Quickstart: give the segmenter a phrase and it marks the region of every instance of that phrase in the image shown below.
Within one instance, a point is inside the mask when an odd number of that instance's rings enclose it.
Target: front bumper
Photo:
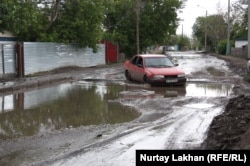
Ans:
[[[186,81],[187,81],[186,77],[178,77],[176,78],[150,78],[148,79],[148,83],[152,85],[185,85]]]

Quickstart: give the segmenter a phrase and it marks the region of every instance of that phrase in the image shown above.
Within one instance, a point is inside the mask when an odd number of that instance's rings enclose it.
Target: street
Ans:
[[[109,67],[94,69],[85,73],[74,73],[74,81],[50,87],[28,91],[23,94],[28,101],[25,103],[34,103],[24,106],[29,115],[29,119],[24,118],[20,123],[33,123],[37,127],[34,129],[28,125],[30,130],[35,131],[33,134],[24,134],[19,137],[17,135],[5,134],[6,140],[2,140],[0,146],[0,165],[6,164],[11,165],[94,165],[98,166],[123,165],[134,165],[135,161],[135,149],[194,149],[199,147],[206,137],[206,134],[213,119],[223,112],[225,105],[233,95],[233,90],[235,83],[240,81],[240,77],[233,74],[227,66],[226,62],[222,60],[212,56],[200,54],[193,52],[172,52],[170,53],[175,63],[179,63],[179,67],[185,71],[188,79],[185,87],[151,87],[150,85],[127,81],[125,78],[122,64]],[[0,117],[4,118],[18,115],[17,110],[0,113]],[[32,116],[34,112],[40,111],[39,116],[44,117],[44,121],[36,119],[37,115]],[[16,117],[11,124],[15,126]],[[24,133],[24,131],[20,130],[19,132]]]

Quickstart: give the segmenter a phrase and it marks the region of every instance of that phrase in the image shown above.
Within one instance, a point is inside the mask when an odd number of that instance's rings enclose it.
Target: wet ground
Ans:
[[[122,65],[113,65],[109,67],[103,67],[69,72],[61,76],[69,81],[58,84],[51,84],[45,86],[14,90],[14,93],[6,92],[2,93],[0,100],[2,104],[0,111],[0,165],[56,165],[94,165],[134,165],[135,149],[198,149],[206,138],[209,127],[215,117],[222,114],[229,99],[235,96],[234,88],[242,82],[241,78],[230,70],[225,61],[212,56],[198,54],[190,52],[182,53],[175,52],[171,54],[175,62],[179,64],[179,67],[186,71],[188,81],[185,87],[152,87],[146,84],[142,84],[126,81],[123,72]],[[33,77],[29,81],[37,85],[37,80]],[[11,81],[3,86],[12,86]],[[50,78],[42,78],[46,80]]]

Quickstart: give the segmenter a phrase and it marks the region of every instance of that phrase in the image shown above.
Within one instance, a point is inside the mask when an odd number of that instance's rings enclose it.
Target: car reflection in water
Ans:
[[[164,97],[174,97],[185,96],[186,94],[186,87],[184,86],[179,86],[163,87],[159,86],[147,87],[142,87],[130,85],[126,85],[128,86],[125,86],[125,91],[120,92],[120,97],[124,99],[128,99],[145,98]]]
[[[132,84],[125,86],[125,91],[120,92],[120,98],[127,99],[145,98],[164,97],[183,97],[187,96],[198,97],[216,97],[221,96],[221,97],[225,96],[229,96],[233,91],[232,90],[234,86],[233,84],[229,84],[223,83],[225,84],[215,83],[188,83],[184,86],[169,86],[165,87],[157,86],[147,86],[146,84],[142,85]]]

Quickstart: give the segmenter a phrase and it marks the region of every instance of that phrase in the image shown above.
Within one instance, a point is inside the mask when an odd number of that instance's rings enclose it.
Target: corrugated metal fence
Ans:
[[[72,66],[83,67],[87,67],[101,65],[106,64],[105,57],[105,44],[99,44],[97,53],[93,53],[93,49],[89,48],[81,48],[76,44],[47,43],[41,42],[25,42],[23,43],[24,65],[23,63],[24,71],[24,75],[27,75],[39,72],[52,70],[57,68],[64,67]],[[1,77],[5,77],[7,75],[17,75],[18,73],[17,68],[19,68],[18,64],[18,58],[20,61],[20,55],[17,54],[17,45],[14,41],[13,43],[0,43],[0,58],[1,56],[0,65],[1,70],[0,75]]]
[[[0,75],[3,77],[7,76],[5,75],[15,74],[16,72],[16,43],[0,43],[0,52],[1,58],[0,65],[1,69]]]
[[[70,66],[87,67],[100,65],[105,64],[105,48],[104,44],[99,44],[99,48],[97,53],[93,53],[93,49],[89,48],[79,48],[77,44],[72,44],[50,43],[28,42],[24,42],[24,65],[25,75],[26,75],[43,71],[47,71],[62,67]]]

